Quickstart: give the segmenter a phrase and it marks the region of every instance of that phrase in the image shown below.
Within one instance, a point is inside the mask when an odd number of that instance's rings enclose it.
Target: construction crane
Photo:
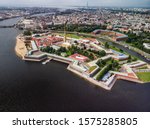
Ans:
[[[65,43],[67,38],[66,33],[66,26],[68,22],[68,19],[64,24],[64,41]]]

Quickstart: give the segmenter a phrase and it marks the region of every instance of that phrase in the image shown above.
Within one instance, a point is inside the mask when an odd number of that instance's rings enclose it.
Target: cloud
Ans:
[[[150,0],[0,0],[1,5],[14,6],[73,6],[73,5],[77,6],[77,5],[81,6],[85,6],[88,1],[89,5],[94,6],[145,6],[149,7],[150,5]]]

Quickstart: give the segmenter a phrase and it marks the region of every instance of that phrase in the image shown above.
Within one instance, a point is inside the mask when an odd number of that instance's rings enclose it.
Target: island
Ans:
[[[115,83],[118,79],[122,79],[127,81],[131,81],[137,83],[145,83],[150,82],[150,65],[143,61],[114,46],[110,46],[108,42],[100,39],[101,36],[107,36],[107,40],[109,40],[113,42],[124,41],[128,39],[128,36],[119,32],[115,31],[106,30],[100,29],[95,30],[90,33],[66,32],[65,28],[64,26],[64,31],[52,31],[40,32],[40,33],[27,30],[22,33],[16,37],[16,44],[15,49],[16,53],[22,60],[27,61],[31,61],[42,62],[43,65],[53,60],[65,63],[69,64],[68,65],[67,69],[72,72],[96,86],[100,87],[106,90],[111,90]]]

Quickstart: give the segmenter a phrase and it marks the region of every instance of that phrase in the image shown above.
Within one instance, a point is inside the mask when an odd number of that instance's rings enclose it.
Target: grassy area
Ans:
[[[112,58],[105,60],[106,62],[106,64],[111,64],[112,62]]]
[[[114,46],[111,46],[110,44],[110,49],[117,51],[124,54],[128,54],[126,52]]]
[[[94,69],[96,69],[97,66],[93,66],[92,67],[91,66],[89,70],[90,74]]]
[[[138,72],[137,75],[141,81],[146,82],[150,82],[150,72]]]
[[[97,80],[101,80],[106,73],[110,70],[111,70],[112,65],[110,64],[106,65],[105,68],[104,66],[102,70],[99,70],[101,71],[97,74],[96,79]]]
[[[81,36],[76,35],[78,34],[66,34],[66,36],[71,38],[80,39],[83,37]],[[59,35],[64,36],[64,33],[58,33]]]
[[[82,37],[75,34],[67,34],[67,37],[78,39],[82,39],[80,38]]]

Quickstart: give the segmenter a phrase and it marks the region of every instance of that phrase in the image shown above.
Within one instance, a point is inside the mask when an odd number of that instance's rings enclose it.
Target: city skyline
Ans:
[[[6,1],[0,0],[1,6],[23,6],[21,7],[27,6],[25,7],[30,6],[28,7],[39,6],[49,7],[54,6],[54,7],[71,6],[86,6],[88,1],[88,5],[91,6],[111,6],[128,7],[150,7],[150,1],[148,0],[131,0],[133,1],[129,0],[125,0],[127,1],[121,0],[92,0],[93,1],[89,0],[56,0],[58,1],[52,0],[27,0],[29,1],[23,0],[22,1],[16,0],[4,0]]]

